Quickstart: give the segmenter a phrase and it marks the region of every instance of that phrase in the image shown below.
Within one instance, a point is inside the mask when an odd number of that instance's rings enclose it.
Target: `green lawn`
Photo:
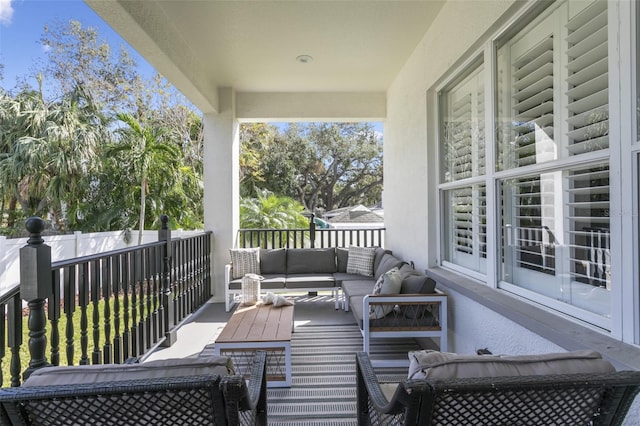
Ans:
[[[81,357],[81,344],[80,340],[81,322],[81,308],[76,306],[76,310],[72,316],[74,353],[71,365],[79,365]],[[59,336],[59,365],[68,365],[66,350],[67,344],[66,337],[67,319],[63,312],[62,317],[59,322],[58,328]],[[28,335],[28,316],[23,316],[23,341],[19,353],[21,365],[21,375],[28,366],[30,358],[28,347],[29,336]],[[87,307],[87,355],[91,364],[94,347],[93,333],[94,321],[93,319],[94,311],[93,303]],[[6,353],[2,361],[2,387],[10,386],[11,377],[10,372],[11,354],[9,348],[6,348]],[[104,316],[105,303],[103,299],[98,304],[99,321],[98,325],[100,337],[99,342],[99,349],[101,352],[105,343],[104,320]],[[47,346],[46,357],[48,362],[51,362],[51,324],[48,320],[46,333],[47,339]],[[111,323],[111,331],[110,336],[112,341],[115,335],[114,324],[114,298],[110,299]],[[122,336],[124,329],[124,323],[122,309],[122,301],[120,300],[121,317],[119,334]],[[128,324],[131,326],[131,319]]]

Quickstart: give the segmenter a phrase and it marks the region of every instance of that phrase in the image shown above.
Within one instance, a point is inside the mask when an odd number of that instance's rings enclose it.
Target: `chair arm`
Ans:
[[[435,307],[435,310],[430,312],[437,321],[439,326],[446,330],[447,325],[446,321],[447,309],[447,295],[443,293],[435,293],[431,294],[386,294],[366,295],[363,299],[363,324],[369,324],[371,320],[370,316],[371,306],[380,305],[416,306]]]
[[[171,400],[182,408],[179,414],[176,409],[170,414],[177,420],[185,420],[190,415],[190,396],[195,392],[208,391],[210,395],[219,394],[220,375],[199,375],[198,376],[166,377],[109,382],[26,387],[0,388],[0,419],[8,424],[19,425],[41,424],[44,418],[51,421],[46,424],[57,425],[69,424],[71,418],[75,424],[93,424],[98,418],[106,424],[136,424],[143,425],[154,424],[152,420],[146,421],[145,413],[153,411],[157,414],[162,407],[151,407],[156,396],[162,395],[165,401]],[[222,418],[224,413],[214,414],[218,418]],[[57,413],[54,420],[49,418],[53,413]],[[202,410],[201,404],[195,409]]]
[[[419,405],[422,394],[422,392],[407,392],[404,381],[399,383],[390,401],[384,394],[379,383],[370,359],[366,352],[360,352],[356,354],[356,375],[358,415],[358,424],[365,425],[370,424],[369,409],[374,409],[377,413],[377,417],[380,415],[387,415],[391,416],[403,413],[409,415],[416,410]],[[406,418],[404,424],[416,424],[417,418],[413,417],[411,419]],[[408,408],[413,408],[409,412]]]
[[[239,411],[251,411],[255,416],[250,423],[258,425],[266,425],[267,405],[266,355],[266,351],[256,351],[250,369],[248,384],[243,377],[237,375],[223,377],[220,386],[226,401],[232,401],[232,403],[227,403],[226,409],[227,419],[235,419],[236,423],[230,422],[230,424],[238,424],[242,423],[239,418]]]

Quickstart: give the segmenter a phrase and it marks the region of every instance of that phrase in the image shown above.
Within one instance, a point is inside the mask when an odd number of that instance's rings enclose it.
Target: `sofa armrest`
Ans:
[[[364,351],[368,352],[371,333],[385,334],[389,336],[393,334],[397,337],[404,336],[438,337],[440,341],[440,350],[444,352],[448,351],[447,294],[438,291],[431,294],[399,294],[367,295],[363,297],[362,328],[364,340]],[[377,305],[394,305],[394,310],[383,318],[375,319],[370,317],[371,307]],[[408,311],[415,314],[414,319],[409,315],[405,315]],[[430,318],[434,322],[429,322]]]
[[[224,274],[225,284],[227,288],[229,284],[232,279],[232,264],[230,263],[226,263],[228,264],[225,264]]]
[[[439,328],[446,329],[447,295],[441,292],[429,294],[396,294],[366,295],[363,299],[363,327],[368,325],[371,326],[373,319],[370,318],[371,307],[378,305],[391,305],[406,312],[409,307],[425,309],[432,315],[436,322],[433,326]],[[420,323],[416,320],[411,326],[420,328]],[[399,315],[409,317],[409,315],[399,314],[395,311],[388,315]]]

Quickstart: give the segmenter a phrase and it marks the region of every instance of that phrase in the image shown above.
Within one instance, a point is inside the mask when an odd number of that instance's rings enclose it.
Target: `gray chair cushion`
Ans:
[[[327,248],[317,249],[307,248],[305,249],[287,249],[287,274],[303,274],[307,273],[320,274],[333,274],[336,270],[335,248]]]
[[[286,281],[286,286],[288,289],[309,288],[331,288],[335,287],[335,281],[332,274],[288,274]]]
[[[286,249],[281,248],[279,249],[262,249],[260,252],[260,273],[264,275],[265,274],[286,274]]]
[[[426,350],[409,353],[410,364],[409,371],[409,379],[438,379],[484,377],[519,376],[561,374],[592,373],[603,373],[614,372],[615,368],[607,361],[603,360],[600,354],[591,350],[585,350],[562,353],[554,353],[535,355],[502,356],[498,355],[465,355]]]
[[[202,358],[192,358],[159,360],[136,364],[117,364],[47,367],[34,371],[28,379],[23,383],[23,387],[44,386],[70,384],[99,383],[103,382],[144,379],[159,377],[175,377],[210,374],[217,374],[221,376],[234,374],[233,364],[230,358],[217,356]]]
[[[404,262],[391,254],[385,253],[381,258],[376,269],[374,271],[374,279],[376,280],[382,275],[393,268],[396,267],[400,268]]]

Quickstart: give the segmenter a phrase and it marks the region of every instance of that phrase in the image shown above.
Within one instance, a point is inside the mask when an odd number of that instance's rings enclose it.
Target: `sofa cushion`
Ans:
[[[401,287],[400,294],[427,294],[434,293],[436,285],[436,282],[431,278],[424,275],[416,274],[418,275],[409,275],[404,278],[401,283]]]
[[[375,284],[374,280],[359,279],[361,280],[346,280],[342,282],[342,290],[345,295],[347,299],[354,296],[362,296],[372,294],[373,288]]]
[[[286,274],[286,249],[281,248],[279,249],[264,249],[260,250],[260,274]]]
[[[231,358],[224,356],[210,356],[212,357],[200,358],[169,359],[153,361],[136,364],[115,364],[47,367],[36,370],[30,376],[21,386],[26,387],[70,384],[97,383],[116,381],[144,379],[160,377],[174,377],[198,375],[215,374],[222,376],[235,374]]]
[[[364,280],[370,282],[372,287],[375,281],[371,278],[356,274],[349,274],[345,272],[337,272],[333,274],[337,286],[342,286],[342,283],[346,281],[357,281]]]
[[[319,274],[288,274],[286,280],[286,287],[289,289],[312,288],[331,288],[335,287],[335,281],[332,274]]]
[[[399,271],[401,275],[402,280],[411,275],[424,275],[414,269],[411,265],[405,262],[400,267]]]
[[[346,273],[346,271],[348,260],[348,248],[344,248],[340,247],[341,248],[336,248],[337,271],[339,273]]]
[[[385,254],[392,254],[392,252],[391,251],[380,247],[375,247],[375,252],[373,268],[374,272],[377,269],[382,258]]]
[[[409,379],[420,379],[424,378],[437,379],[513,376],[586,373],[603,373],[612,372],[616,369],[598,353],[591,350],[585,350],[562,353],[553,353],[538,355],[503,356],[497,355],[464,355],[425,350],[426,351],[409,352],[410,365],[409,370]]]
[[[346,272],[352,274],[356,274],[364,276],[373,276],[373,269],[375,253],[376,249],[372,247],[367,247],[349,246],[349,252]]]
[[[231,249],[230,253],[232,268],[232,279],[240,278],[249,273],[259,274],[260,272],[259,258],[260,250],[259,248],[247,248],[243,249]]]
[[[261,290],[267,290],[272,289],[272,290],[285,288],[286,276],[283,274],[265,274],[260,282]],[[233,280],[229,282],[229,289],[234,290],[241,290],[242,286],[242,278],[238,278]]]
[[[391,254],[385,253],[381,258],[379,263],[375,270],[374,275],[374,279],[377,280],[381,275],[395,267],[399,268],[405,263]]]
[[[373,288],[373,295],[398,294],[401,286],[401,277],[399,273],[399,268],[395,267],[380,276]],[[369,316],[373,319],[379,319],[384,317],[394,310],[394,305],[389,304],[387,305],[378,305],[370,306],[370,311]]]
[[[331,274],[336,272],[335,248],[306,248],[304,249],[287,249],[287,274],[303,274],[307,273],[320,274]]]

